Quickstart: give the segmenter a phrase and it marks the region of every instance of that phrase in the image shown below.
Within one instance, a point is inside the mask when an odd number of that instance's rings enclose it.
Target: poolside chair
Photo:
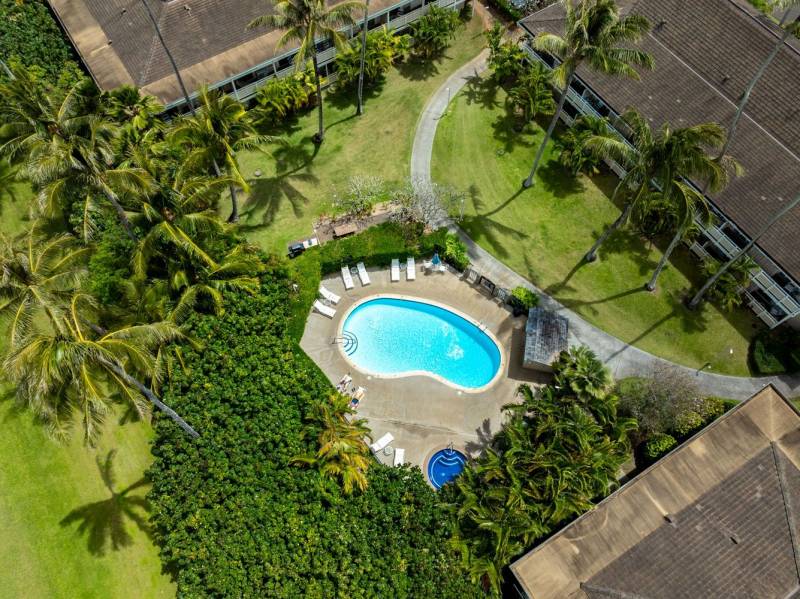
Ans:
[[[399,281],[400,277],[400,272],[399,259],[396,258],[391,260],[391,282],[395,282]]]
[[[375,442],[370,445],[370,449],[375,453],[379,452],[389,445],[394,439],[393,435],[390,433],[386,433],[379,439]]]
[[[342,391],[352,382],[352,378],[348,372],[340,380],[336,386],[337,391]]]
[[[346,265],[341,267],[341,271],[343,282],[346,290],[354,289],[354,284],[349,268],[350,267]]]
[[[325,305],[318,300],[314,300],[313,308],[321,314],[329,318],[333,318],[336,313],[335,309]]]
[[[416,276],[415,260],[414,257],[407,257],[406,272],[406,277],[409,282],[415,280]]]
[[[401,448],[395,448],[393,465],[396,467],[401,465],[405,463],[405,449]]]
[[[357,263],[358,275],[363,286],[369,285],[371,281],[370,280],[368,273],[365,266],[363,262]]]
[[[319,293],[323,298],[325,300],[332,304],[336,304],[340,301],[341,297],[327,289],[324,285],[320,284],[319,289]]]

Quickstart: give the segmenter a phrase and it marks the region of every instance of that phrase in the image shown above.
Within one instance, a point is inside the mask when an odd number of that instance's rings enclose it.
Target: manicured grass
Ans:
[[[19,410],[13,400],[13,391],[0,382],[0,483],[0,596],[36,599],[91,597],[149,598],[174,596],[175,590],[168,577],[162,573],[157,550],[146,534],[127,515],[117,519],[123,506],[129,506],[134,517],[147,519],[143,500],[148,486],[138,486],[123,497],[115,497],[104,484],[97,461],[104,462],[111,451],[115,482],[111,488],[118,493],[142,479],[145,470],[152,459],[148,449],[152,431],[146,423],[129,423],[119,427],[110,422],[96,449],[85,448],[79,436],[64,445],[52,440],[29,414]],[[26,227],[31,192],[27,186],[18,185],[17,201],[3,203],[0,221],[0,233],[13,237]],[[0,340],[0,352],[5,353],[5,338]]]
[[[708,305],[696,312],[687,311],[681,301],[698,275],[695,261],[684,248],[678,249],[659,280],[657,291],[651,294],[642,288],[662,254],[630,230],[618,231],[601,250],[599,261],[587,266],[581,260],[600,232],[618,216],[619,208],[608,199],[617,179],[611,176],[573,179],[556,161],[552,145],[548,148],[534,187],[521,191],[521,182],[527,174],[544,131],[537,125],[529,124],[520,135],[513,130],[513,121],[506,117],[505,94],[483,79],[470,83],[454,101],[450,114],[440,121],[434,149],[432,169],[434,180],[447,183],[467,192],[464,229],[488,251],[590,321],[627,342],[675,362],[720,373],[748,375],[747,346],[759,326],[753,314],[743,308],[730,314]]]
[[[409,62],[391,70],[382,86],[370,91],[361,117],[355,117],[355,102],[352,94],[328,93],[325,100],[326,139],[318,149],[310,140],[317,127],[317,110],[302,114],[285,132],[286,145],[266,148],[272,155],[254,152],[242,153],[239,157],[243,173],[252,183],[252,196],[242,208],[241,230],[254,242],[269,250],[285,253],[287,241],[312,235],[312,224],[320,214],[331,212],[331,201],[334,193],[343,191],[349,178],[356,175],[373,175],[389,182],[400,182],[409,177],[409,163],[416,123],[426,101],[453,71],[479,53],[484,44],[480,20],[476,17],[462,29],[443,57],[433,62]],[[224,201],[220,210],[226,217],[230,207]],[[262,170],[261,178],[253,178],[256,170]]]

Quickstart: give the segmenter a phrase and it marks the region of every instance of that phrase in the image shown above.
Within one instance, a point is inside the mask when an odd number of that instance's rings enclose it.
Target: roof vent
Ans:
[[[127,13],[127,8],[122,8],[121,14],[123,14],[123,15]]]
[[[656,28],[658,29],[662,29],[667,23],[668,21],[665,19],[661,19],[658,23]]]
[[[738,536],[734,534],[733,534],[729,537],[732,543],[738,545],[740,541],[740,540]]]
[[[664,515],[664,520],[668,523],[674,527],[676,527],[676,520],[675,515],[669,513]]]

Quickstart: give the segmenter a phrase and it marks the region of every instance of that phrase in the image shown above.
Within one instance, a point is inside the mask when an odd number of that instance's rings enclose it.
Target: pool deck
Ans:
[[[395,436],[391,448],[405,448],[405,461],[424,468],[432,454],[452,443],[455,448],[475,456],[501,425],[501,406],[516,401],[515,390],[523,381],[535,385],[547,382],[548,376],[522,368],[525,317],[513,318],[511,312],[479,289],[451,273],[425,274],[418,268],[416,281],[405,281],[405,261],[401,260],[401,281],[391,283],[389,269],[369,269],[371,285],[361,286],[358,277],[354,276],[355,288],[346,292],[340,275],[331,275],[323,280],[324,285],[342,298],[336,307],[336,315],[332,320],[312,310],[309,316],[300,346],[318,365],[334,385],[349,371],[354,385],[366,387],[366,394],[358,409],[359,416],[367,419],[375,440],[388,432]],[[393,294],[419,298],[450,306],[484,324],[500,343],[506,361],[504,371],[491,387],[479,392],[462,392],[429,376],[422,375],[397,378],[380,378],[362,373],[349,364],[335,340],[342,319],[354,303],[364,298],[381,294]],[[393,450],[376,456],[384,463],[393,463]]]

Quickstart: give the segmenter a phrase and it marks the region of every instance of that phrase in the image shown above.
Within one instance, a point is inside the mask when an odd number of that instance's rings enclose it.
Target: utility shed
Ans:
[[[511,569],[528,599],[596,599],[619,598],[660,599],[796,599],[800,592],[800,414],[770,386],[724,415],[593,508],[512,564]]]
[[[568,349],[568,323],[567,319],[551,311],[538,307],[530,308],[526,328],[526,335],[523,365],[526,368],[547,372],[552,372],[551,364],[561,352]]]

